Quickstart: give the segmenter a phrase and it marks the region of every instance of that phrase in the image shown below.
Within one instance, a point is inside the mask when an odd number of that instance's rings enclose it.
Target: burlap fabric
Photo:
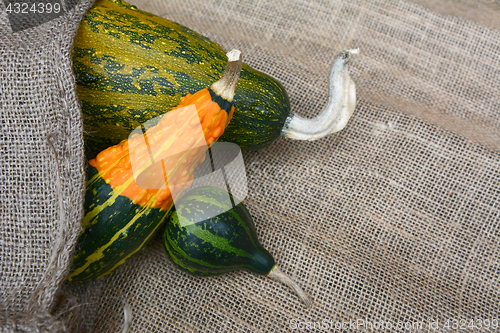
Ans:
[[[175,1],[133,1],[140,8],[183,24],[220,43],[225,49],[240,48],[246,63],[279,79],[289,93],[293,111],[305,116],[314,116],[326,101],[327,71],[333,56],[340,50],[360,47],[360,54],[351,60],[351,74],[358,87],[358,107],[345,130],[316,142],[278,140],[265,150],[244,152],[250,193],[245,202],[254,218],[261,242],[274,256],[284,271],[296,280],[313,298],[314,307],[307,311],[289,289],[269,279],[242,271],[212,278],[195,278],[177,270],[165,257],[159,237],[113,274],[93,283],[65,286],[65,293],[75,295],[80,306],[79,326],[75,331],[122,332],[125,307],[132,310],[131,332],[278,332],[315,327],[314,331],[334,331],[340,323],[343,331],[381,330],[392,325],[387,331],[440,331],[484,331],[478,320],[490,320],[490,330],[500,315],[500,240],[500,116],[500,31],[462,17],[446,16],[407,1]],[[2,291],[17,302],[17,309],[24,309],[35,288],[40,266],[48,266],[57,219],[35,231],[44,235],[43,251],[31,262],[16,259],[32,250],[12,245],[28,239],[26,225],[11,218],[6,225],[2,220],[2,261],[11,260],[10,267],[2,263]],[[47,208],[32,213],[34,217],[55,215],[54,162],[41,159],[39,163],[49,163],[48,180],[45,197],[30,199]],[[2,193],[5,186],[19,180],[2,168]],[[57,156],[72,159],[80,153],[68,149]],[[78,173],[62,175],[63,182],[77,179]],[[22,165],[40,166],[26,156]],[[2,102],[6,86],[13,83],[2,81]],[[50,157],[52,148],[40,145]],[[2,214],[11,213],[2,203]],[[2,75],[10,75],[3,64]],[[2,134],[2,140],[15,140]],[[14,283],[10,276],[20,277]]]
[[[81,113],[75,91],[75,82],[71,69],[70,53],[73,38],[81,18],[90,5],[90,1],[82,1],[62,15],[40,25],[33,24],[33,17],[17,17],[15,21],[9,22],[5,3],[0,2],[0,217],[0,332],[61,332],[69,328],[76,317],[76,299],[57,295],[67,273],[72,253],[81,225],[84,184],[84,161]]]

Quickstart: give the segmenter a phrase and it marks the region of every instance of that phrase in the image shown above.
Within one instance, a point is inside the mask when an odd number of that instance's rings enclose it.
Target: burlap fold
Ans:
[[[317,114],[326,101],[328,65],[336,53],[344,49],[360,48],[360,54],[351,59],[351,73],[358,89],[358,106],[345,130],[314,143],[279,139],[265,150],[243,152],[250,191],[244,202],[253,216],[261,243],[274,255],[282,270],[296,280],[313,298],[314,307],[308,311],[286,286],[244,271],[208,278],[194,277],[179,271],[167,260],[159,237],[115,272],[98,281],[80,285],[65,284],[63,297],[58,291],[68,267],[71,250],[78,234],[83,186],[83,162],[81,122],[70,69],[69,49],[78,21],[89,2],[81,1],[74,11],[39,28],[12,35],[4,12],[0,16],[1,84],[0,143],[0,252],[2,313],[0,323],[5,331],[55,331],[72,327],[74,332],[122,332],[125,307],[133,310],[131,332],[254,332],[311,331],[379,331],[396,332],[493,331],[499,327],[500,217],[500,79],[500,31],[463,17],[440,15],[409,1],[182,1],[133,1],[138,7],[188,26],[221,44],[226,49],[239,48],[246,63],[279,79],[289,93],[293,111],[309,118]]]
[[[70,53],[74,35],[81,19],[92,2],[83,1],[58,17],[34,27],[28,18],[10,22],[6,6],[10,2],[0,3],[0,187],[0,326],[4,332],[62,332],[69,328],[76,317],[77,305],[73,297],[58,297],[58,292],[67,274],[72,253],[81,225],[84,184],[84,158],[81,114],[75,91],[75,80],[72,74]]]

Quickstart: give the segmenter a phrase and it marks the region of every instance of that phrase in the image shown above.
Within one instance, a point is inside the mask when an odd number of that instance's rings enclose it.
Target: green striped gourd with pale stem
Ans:
[[[170,216],[163,235],[163,243],[167,256],[180,269],[194,275],[204,276],[217,275],[237,270],[248,270],[258,274],[268,276],[288,285],[296,292],[307,307],[311,306],[311,301],[305,292],[292,280],[279,269],[273,257],[259,242],[253,221],[246,207],[229,193],[216,187],[206,186],[189,190],[176,202],[174,211]]]
[[[143,247],[165,220],[172,206],[174,198],[180,196],[194,179],[194,169],[205,159],[205,152],[209,145],[220,137],[232,116],[234,108],[231,104],[242,63],[239,51],[233,50],[228,55],[228,64],[222,78],[210,87],[185,96],[177,107],[162,116],[158,124],[150,128],[144,133],[134,133],[126,140],[99,153],[96,158],[89,161],[84,207],[84,216],[81,233],[77,243],[71,272],[68,276],[69,281],[82,282],[95,279],[110,273]]]
[[[83,20],[76,36],[72,53],[74,71],[77,84],[77,92],[83,111],[86,144],[94,151],[99,151],[125,139],[131,131],[141,124],[162,114],[178,104],[181,97],[199,90],[220,77],[225,61],[224,52],[220,46],[199,34],[183,26],[163,18],[141,11],[121,0],[97,0]],[[347,65],[352,51],[344,51],[336,57],[331,67],[329,85],[329,100],[323,111],[314,119],[304,119],[291,112],[287,93],[279,81],[244,64],[234,99],[235,113],[221,140],[237,143],[242,149],[257,149],[267,146],[280,136],[303,140],[314,140],[343,129],[355,107],[355,88],[347,71]]]

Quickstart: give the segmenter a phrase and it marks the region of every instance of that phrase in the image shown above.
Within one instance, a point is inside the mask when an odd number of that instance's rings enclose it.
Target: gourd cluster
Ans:
[[[281,272],[271,255],[258,241],[252,219],[246,208],[232,194],[215,187],[190,188],[196,168],[204,161],[207,149],[217,140],[233,142],[243,149],[257,149],[270,145],[278,136],[300,140],[315,140],[342,129],[346,124],[355,107],[355,87],[347,70],[350,55],[358,50],[343,51],[335,57],[330,69],[328,103],[315,119],[305,119],[291,112],[288,97],[282,85],[271,77],[242,64],[241,54],[237,49],[225,54],[220,46],[186,27],[142,11],[121,0],[97,0],[80,25],[72,50],[73,67],[84,120],[85,142],[93,158],[89,160],[82,227],[68,280],[78,282],[97,279],[110,273],[143,248],[162,225],[166,225],[163,237],[165,253],[178,268],[196,275],[213,275],[244,268],[276,279],[292,287],[308,307],[312,302],[298,285]]]

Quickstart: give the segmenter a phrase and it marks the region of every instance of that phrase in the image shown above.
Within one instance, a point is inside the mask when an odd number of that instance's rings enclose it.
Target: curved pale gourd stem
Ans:
[[[344,128],[351,116],[356,105],[356,99],[355,84],[351,79],[348,72],[348,64],[351,54],[355,54],[359,53],[359,49],[341,51],[334,59],[330,68],[329,79],[329,96],[327,104],[318,116],[312,119],[306,119],[294,114],[288,117],[282,132],[282,136],[286,138],[311,141],[316,140],[332,133],[338,132]]]
[[[308,295],[303,291],[298,284],[281,271],[277,265],[276,264],[267,276],[276,280],[288,286],[293,289],[308,309],[312,306],[312,302]]]

